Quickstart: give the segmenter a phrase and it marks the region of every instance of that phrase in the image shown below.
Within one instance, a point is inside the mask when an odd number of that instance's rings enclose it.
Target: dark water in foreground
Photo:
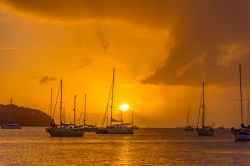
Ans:
[[[216,165],[220,166],[237,165],[250,165],[250,142],[244,142],[238,143],[234,142],[231,134],[229,130],[217,130],[214,137],[198,137],[195,132],[186,132],[181,129],[157,129],[137,130],[134,135],[99,135],[88,133],[82,138],[49,138],[45,132],[45,128],[25,128],[21,130],[0,130],[0,165],[25,165],[29,166],[46,165],[129,165],[178,165],[183,166],[188,165]]]

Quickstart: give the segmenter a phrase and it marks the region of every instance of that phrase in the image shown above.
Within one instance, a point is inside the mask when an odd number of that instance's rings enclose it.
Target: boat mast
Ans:
[[[63,107],[62,116],[62,123],[66,124],[65,111],[65,106]]]
[[[76,100],[77,96],[75,94],[74,99],[74,109],[73,107],[74,115],[74,129],[76,126],[75,121],[76,117],[75,119],[76,107]]]
[[[115,68],[113,68],[113,77],[112,81],[111,94],[111,103],[110,110],[111,108],[111,112],[110,116],[111,114],[110,121],[110,125],[112,125],[113,118],[112,115],[113,108],[114,98],[114,86],[115,72]]]
[[[108,126],[110,122],[109,119],[108,115],[109,117],[109,103],[111,92],[111,87],[110,90],[108,98],[108,101],[106,107],[105,112],[101,125],[102,128],[105,124],[106,122],[106,126]]]
[[[103,124],[104,124],[106,120],[106,126],[110,125],[108,124],[111,123],[111,118],[109,121],[109,109],[110,105],[109,107],[110,103],[110,101],[112,90],[112,86],[113,86],[111,83],[111,87],[109,92],[108,101],[106,107],[105,114],[104,118],[105,118],[103,122]]]
[[[247,125],[249,125],[249,99],[248,97],[248,101],[247,114]]]
[[[202,92],[202,128],[204,128],[205,118],[205,102],[204,95],[205,97],[204,92],[204,83],[203,81]]]
[[[52,89],[51,87],[51,91],[50,102],[50,108],[49,112],[50,110],[49,115],[51,118],[52,114],[52,103],[53,105],[52,100]]]
[[[186,126],[189,126],[189,122],[190,114],[190,105],[188,105],[188,110],[186,120]]]
[[[61,93],[60,98],[60,128],[62,125],[62,81],[61,79],[60,84]]]
[[[12,109],[12,97],[10,100],[10,104],[8,114],[8,123],[12,122],[11,121],[11,114],[10,116]]]
[[[201,95],[199,108],[198,117],[196,127],[196,129],[198,129],[200,120],[201,109],[202,97],[202,92]]]
[[[132,110],[132,121],[131,124],[133,128],[134,115],[134,110]]]
[[[240,80],[240,96],[241,110],[241,124],[244,125],[243,120],[243,105],[242,100],[243,102],[242,95],[242,82],[241,69],[241,64],[239,64],[239,68]]]
[[[86,93],[85,95],[85,101],[84,114],[84,128],[86,125]]]

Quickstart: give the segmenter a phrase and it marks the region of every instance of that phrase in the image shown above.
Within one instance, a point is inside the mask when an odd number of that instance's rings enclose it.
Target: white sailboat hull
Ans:
[[[133,129],[127,126],[123,125],[111,125],[113,126],[108,126],[107,129],[107,133],[110,134],[132,134],[134,133]]]
[[[233,133],[233,134],[235,141],[250,141],[250,129],[248,128],[240,128],[242,129],[237,129],[232,131]]]

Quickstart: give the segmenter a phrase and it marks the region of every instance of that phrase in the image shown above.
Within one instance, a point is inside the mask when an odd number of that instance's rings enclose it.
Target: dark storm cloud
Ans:
[[[173,16],[178,16],[179,10],[176,10],[176,8],[180,9],[183,4],[179,2],[160,0],[96,0],[70,0],[72,1],[64,0],[55,1],[47,0],[21,0],[23,1],[15,0],[2,0],[4,2],[13,8],[22,13],[29,14],[33,16],[46,17],[44,18],[54,19],[66,22],[69,21],[81,21],[94,19],[97,20],[116,20],[123,21],[142,26],[152,26],[159,28],[165,28],[168,24],[168,26],[172,25],[174,18]],[[107,54],[111,44],[107,35],[103,29],[96,25],[95,31],[105,54]]]
[[[250,41],[250,1],[214,1],[210,0],[208,1],[190,1],[190,3],[173,30],[172,34],[175,39],[176,45],[171,51],[170,55],[164,66],[157,70],[154,74],[143,81],[143,83],[164,84],[174,84],[197,85],[203,80],[208,81],[208,83],[214,84],[230,82],[235,79],[237,71],[237,66],[239,62],[249,65],[249,55],[250,51],[249,47]]]
[[[21,12],[31,13],[33,15],[42,16],[56,19],[65,20],[65,21],[70,20],[95,19],[109,19],[123,20],[131,22],[136,24],[160,27],[163,25],[168,25],[173,22],[180,12],[182,7],[186,5],[186,0],[180,1],[179,2],[172,0],[171,1],[165,0],[70,0],[72,1],[64,0],[59,0],[55,1],[47,0],[21,0],[2,0],[2,1]]]
[[[153,29],[169,29],[174,45],[164,65],[160,68],[152,75],[142,81],[142,83],[159,84],[172,84],[197,85],[203,80],[207,81],[212,84],[223,83],[229,82],[237,77],[237,66],[239,62],[243,62],[249,71],[250,35],[250,1],[246,0],[183,0],[183,1],[169,0],[75,0],[70,1],[66,0],[54,1],[48,0],[5,0],[5,2],[18,10],[34,15],[67,21],[68,20],[100,19],[101,20],[122,20],[139,26],[146,26]],[[104,49],[108,49],[109,43],[105,40],[101,40],[103,45]]]

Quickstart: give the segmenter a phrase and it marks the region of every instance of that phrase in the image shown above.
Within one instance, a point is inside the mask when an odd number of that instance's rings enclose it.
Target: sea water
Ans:
[[[0,165],[21,166],[31,166],[48,165],[52,166],[73,165],[162,165],[199,166],[203,165],[224,166],[233,165],[237,166],[244,165],[250,165],[250,142],[234,142],[233,138],[229,130],[216,130],[214,137],[197,137],[195,131],[184,131],[184,129],[143,129],[135,130],[135,134],[131,135],[99,135],[92,133],[86,133],[84,137],[80,138],[52,138],[47,135],[45,128],[37,127],[25,127],[20,130],[10,130],[0,129]]]

